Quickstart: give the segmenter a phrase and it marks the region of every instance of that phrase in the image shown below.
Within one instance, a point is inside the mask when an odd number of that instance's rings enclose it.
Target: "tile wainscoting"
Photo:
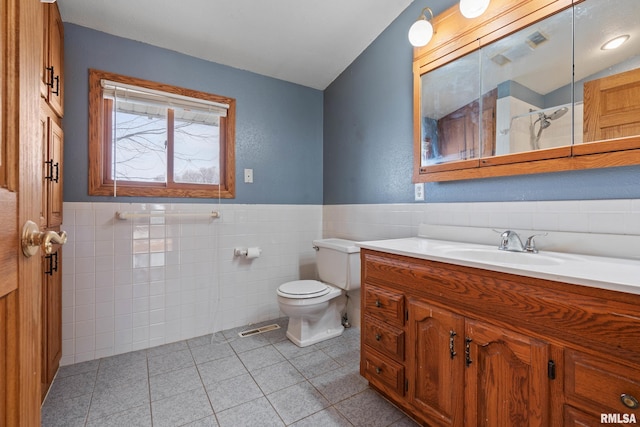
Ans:
[[[392,204],[327,205],[323,206],[323,236],[328,237],[338,237],[360,241],[412,237],[417,236],[420,224],[448,226],[490,228],[502,230],[513,229],[517,231],[538,230],[548,232],[548,236],[536,239],[540,250],[556,250],[562,252],[575,252],[593,255],[614,256],[640,259],[640,200],[625,199],[619,200],[493,202]],[[348,314],[352,324],[359,325],[360,313],[359,293],[353,293],[349,299]],[[494,240],[475,243],[498,244],[497,233]]]
[[[156,204],[100,203],[69,203],[64,203],[64,229],[68,234],[68,241],[63,250],[63,347],[62,366],[191,338],[213,332],[280,317],[275,288],[289,280],[316,278],[315,259],[312,240],[322,237],[322,206],[314,205]],[[210,212],[218,209],[222,216],[217,219],[170,216],[121,220],[116,218],[116,212],[177,212],[181,213]],[[233,247],[256,247],[262,248],[261,257],[251,260],[234,257]]]
[[[191,338],[209,333],[280,317],[275,290],[280,284],[290,280],[316,278],[315,257],[310,241],[322,237],[338,237],[356,240],[373,240],[417,236],[419,224],[484,227],[504,229],[557,231],[588,235],[600,234],[640,241],[640,200],[596,200],[592,201],[567,201],[346,205],[133,204],[121,203],[64,203],[64,228],[70,236],[63,253],[63,365],[84,361]],[[141,212],[150,211],[207,212],[220,209],[220,219],[164,218],[117,220],[116,211]],[[263,249],[260,258],[249,261],[233,257],[233,247],[259,246]],[[350,323],[359,327],[359,292],[352,292],[347,307]],[[541,238],[538,243],[542,249],[545,243]]]

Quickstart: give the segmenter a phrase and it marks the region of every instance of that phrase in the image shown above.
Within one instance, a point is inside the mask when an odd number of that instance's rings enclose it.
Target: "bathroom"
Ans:
[[[586,235],[640,236],[640,166],[630,166],[424,184],[423,200],[417,200],[413,179],[414,149],[411,63],[414,51],[407,41],[407,30],[426,5],[437,15],[457,3],[453,0],[414,1],[326,88],[318,89],[260,75],[65,22],[64,210],[62,227],[69,236],[63,251],[62,350],[61,367],[200,337],[209,334],[282,319],[275,290],[286,281],[316,278],[314,240],[333,237],[362,241],[418,236],[420,224],[579,233]],[[176,199],[88,195],[88,69],[98,69],[235,97],[237,102],[236,155],[236,195],[234,199]],[[119,219],[117,212],[164,212],[188,213],[219,212],[219,218],[177,216]],[[346,301],[346,316],[354,331],[360,327],[360,294],[355,290]],[[259,256],[249,260],[234,253],[234,248],[260,248]],[[252,182],[243,182],[242,172],[251,169]],[[64,20],[64,0],[59,1]]]

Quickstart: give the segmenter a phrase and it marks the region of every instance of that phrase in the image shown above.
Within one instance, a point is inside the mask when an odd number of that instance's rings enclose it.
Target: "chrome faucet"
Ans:
[[[501,238],[500,243],[498,249],[500,250],[518,252],[538,253],[538,249],[536,248],[534,238],[537,236],[544,236],[548,233],[536,234],[532,235],[528,237],[524,245],[518,234],[514,231],[510,230],[507,230],[501,233]]]
[[[514,231],[510,230],[507,230],[501,233],[501,238],[500,243],[498,248],[499,250],[519,252],[524,252],[525,248],[518,234]]]

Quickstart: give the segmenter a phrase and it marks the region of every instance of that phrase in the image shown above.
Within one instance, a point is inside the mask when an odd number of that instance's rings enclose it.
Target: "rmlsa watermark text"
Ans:
[[[600,422],[603,424],[636,424],[636,415],[632,413],[631,414],[623,413],[602,413]]]

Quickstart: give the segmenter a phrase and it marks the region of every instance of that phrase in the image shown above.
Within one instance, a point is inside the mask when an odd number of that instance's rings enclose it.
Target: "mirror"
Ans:
[[[575,78],[574,89],[576,110],[575,135],[574,143],[578,144],[640,135],[640,53],[640,28],[638,24],[640,5],[637,0],[589,0],[575,6]],[[622,37],[623,43],[616,48],[610,49],[604,48],[606,43],[617,38]]]
[[[586,0],[574,6],[550,15],[495,41],[478,37],[478,49],[419,76],[419,174],[433,172],[559,158],[606,151],[611,148],[595,148],[594,144],[577,152],[574,145],[590,142],[640,136],[640,30],[635,22],[640,11],[638,0]],[[601,49],[605,42],[621,35],[629,36],[625,43],[613,50]],[[428,59],[416,55],[417,60],[427,64],[437,58],[437,47]],[[580,167],[553,165],[550,170]],[[517,27],[517,18],[505,27]],[[489,16],[485,25],[489,28],[493,23]],[[540,0],[540,11],[548,3]],[[628,148],[640,148],[638,141]],[[517,174],[515,170],[503,175]]]

